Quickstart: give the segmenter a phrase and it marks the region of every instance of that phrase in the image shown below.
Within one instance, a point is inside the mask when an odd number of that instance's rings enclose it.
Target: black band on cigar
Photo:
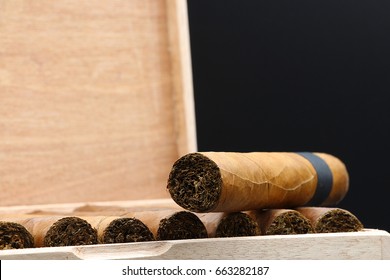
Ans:
[[[298,154],[309,160],[312,165],[316,171],[318,180],[317,183],[316,190],[312,198],[305,206],[320,206],[328,197],[331,191],[333,183],[333,176],[331,171],[329,167],[325,161],[321,158],[313,153],[307,152],[299,152]]]

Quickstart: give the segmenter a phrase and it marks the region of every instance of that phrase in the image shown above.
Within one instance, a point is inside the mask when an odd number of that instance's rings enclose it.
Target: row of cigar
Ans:
[[[177,209],[168,209],[134,212],[130,212],[125,209],[115,209],[100,211],[99,207],[95,207],[95,211],[76,211],[70,215],[59,215],[59,213],[44,213],[9,215],[0,218],[0,249],[11,249],[41,247],[68,246],[119,243],[142,242],[148,241],[227,237],[299,234],[314,233],[359,231],[364,227],[356,216],[346,210],[338,208],[312,207],[303,207],[295,209],[274,209],[226,213],[222,212],[212,213],[198,213]]]
[[[244,153],[222,152],[189,153],[177,160],[173,165],[167,181],[167,189],[174,204],[173,208],[139,212],[128,209],[87,209],[76,211],[65,217],[59,213],[36,213],[32,215],[0,215],[0,248],[18,248],[50,246],[84,245],[100,243],[108,243],[217,237],[230,237],[275,234],[285,234],[358,231],[363,229],[361,222],[349,211],[335,207],[345,196],[349,187],[349,177],[345,165],[337,158],[331,155],[322,153],[270,153],[262,152]]]

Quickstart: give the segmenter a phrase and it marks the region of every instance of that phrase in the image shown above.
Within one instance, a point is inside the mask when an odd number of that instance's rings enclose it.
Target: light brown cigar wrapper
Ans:
[[[264,210],[250,211],[251,215],[256,217],[256,221],[260,226],[261,231],[263,235],[280,235],[299,234],[314,233],[313,227],[308,219],[303,215],[296,210],[288,209],[270,209]]]
[[[30,232],[34,239],[34,247],[62,246],[64,245],[47,244],[47,241],[45,240],[51,232],[59,222],[64,221],[63,219],[76,218],[76,222],[83,222],[85,226],[87,226],[88,235],[87,239],[79,240],[73,244],[68,245],[82,245],[97,244],[97,234],[89,224],[85,220],[80,220],[76,217],[70,216],[45,216],[37,215],[39,216],[31,215],[13,215],[9,214],[5,216],[0,216],[1,221],[13,222],[19,224],[23,226]],[[76,237],[74,234],[72,237]]]
[[[295,209],[298,211],[308,219],[309,219],[312,225],[314,230],[318,233],[339,232],[354,232],[359,231],[364,229],[364,227],[360,220],[354,215],[350,212],[344,209],[338,208],[316,207],[302,207]]]
[[[208,235],[210,238],[217,237],[228,237],[251,236],[255,236],[260,235],[260,228],[254,217],[249,213],[239,212],[227,213],[221,212],[216,213],[197,213],[198,216],[205,226],[207,230]]]
[[[173,166],[169,176],[167,187],[173,199],[183,208],[196,212],[231,212],[260,209],[279,208],[292,208],[306,205],[311,200],[315,193],[317,185],[317,174],[311,162],[297,153],[279,152],[260,152],[244,153],[222,152],[200,152],[186,155],[177,160]],[[313,153],[326,162],[330,169],[333,177],[333,183],[330,193],[322,205],[327,206],[336,204],[343,199],[349,188],[349,177],[345,165],[337,158],[331,155],[322,153]],[[210,179],[210,174],[215,174],[214,178]],[[212,172],[206,171],[208,167]]]

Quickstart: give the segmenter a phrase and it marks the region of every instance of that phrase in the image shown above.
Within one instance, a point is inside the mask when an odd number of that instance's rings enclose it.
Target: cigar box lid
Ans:
[[[0,206],[85,202],[168,198],[166,182],[172,164],[181,155],[196,150],[195,124],[191,70],[188,23],[186,0],[138,0],[124,1],[94,0],[88,1],[68,0],[50,1],[4,0],[0,5]]]

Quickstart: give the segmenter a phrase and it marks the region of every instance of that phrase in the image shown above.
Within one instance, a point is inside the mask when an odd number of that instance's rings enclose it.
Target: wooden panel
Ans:
[[[87,201],[104,201],[151,198],[164,198],[168,196],[165,189],[167,177],[172,163],[182,154],[196,149],[187,23],[186,2],[178,0],[91,0],[87,1],[71,0],[49,1],[1,0],[0,8],[0,205],[59,203]]]

